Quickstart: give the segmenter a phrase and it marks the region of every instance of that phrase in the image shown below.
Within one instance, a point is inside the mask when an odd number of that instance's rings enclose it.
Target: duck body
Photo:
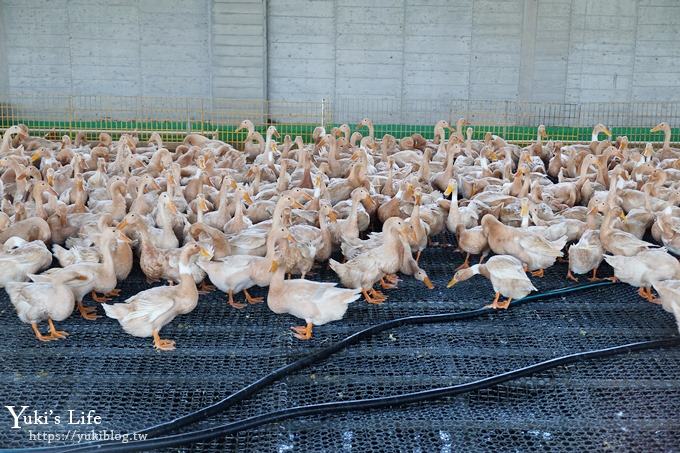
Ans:
[[[0,272],[0,288],[10,282],[23,282],[27,280],[29,274],[34,274],[46,268],[51,264],[52,260],[51,254],[45,245],[42,241],[33,241],[29,242],[17,237],[11,237],[5,244],[0,252],[0,264],[2,267],[2,272]]]

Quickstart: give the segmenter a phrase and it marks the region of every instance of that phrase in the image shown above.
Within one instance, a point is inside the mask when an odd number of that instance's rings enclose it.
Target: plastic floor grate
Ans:
[[[178,318],[162,331],[162,337],[176,340],[178,350],[164,354],[153,350],[151,340],[129,337],[113,319],[86,321],[75,315],[57,326],[71,334],[68,339],[38,345],[29,326],[20,322],[3,291],[0,304],[1,355],[0,402],[58,414],[94,410],[103,420],[95,429],[123,433],[165,421],[214,402],[281,365],[375,323],[404,316],[441,313],[477,308],[492,301],[491,284],[480,276],[447,290],[445,285],[463,258],[450,247],[427,248],[420,261],[437,287],[431,291],[410,277],[404,278],[382,306],[372,306],[360,300],[352,305],[344,320],[315,328],[313,340],[304,343],[292,337],[289,327],[301,323],[293,317],[273,315],[263,303],[237,311],[226,304],[224,294],[216,292],[201,297],[195,312]],[[575,450],[674,451],[680,444],[680,349],[666,349],[579,363],[462,396],[399,408],[297,419],[185,448],[189,451],[446,451]],[[359,343],[316,366],[290,376],[222,414],[186,429],[202,428],[278,409],[319,402],[384,396],[471,381],[561,355],[678,334],[674,318],[659,307],[641,300],[632,287],[619,285],[585,291],[568,297],[538,301],[477,319],[452,323],[402,327]],[[3,408],[0,448],[47,446],[44,441],[30,440],[29,431],[65,434],[70,429],[90,431],[92,427],[53,425],[9,429],[12,419]],[[543,279],[532,278],[539,291],[569,286],[565,264],[556,264]],[[137,269],[121,286],[121,301],[147,286]],[[336,276],[323,265],[309,278],[336,281]],[[266,295],[266,288],[253,291],[254,295]]]

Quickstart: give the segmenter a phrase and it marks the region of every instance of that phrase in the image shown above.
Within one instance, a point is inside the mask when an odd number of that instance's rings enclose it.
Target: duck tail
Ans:
[[[342,268],[343,264],[338,262],[331,258],[330,260],[329,258],[329,265],[334,272],[339,273]]]
[[[106,314],[109,318],[121,320],[128,315],[130,308],[129,304],[123,303],[119,303],[115,304],[101,304]]]

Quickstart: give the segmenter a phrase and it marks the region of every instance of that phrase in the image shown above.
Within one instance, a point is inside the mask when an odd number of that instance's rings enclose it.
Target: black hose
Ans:
[[[138,432],[151,437],[155,437],[197,422],[221,412],[239,402],[248,398],[267,386],[283,377],[306,368],[326,359],[332,355],[362,340],[387,330],[407,325],[415,325],[448,322],[472,318],[496,312],[496,309],[482,308],[466,311],[432,315],[414,316],[399,318],[374,325],[349,336],[340,341],[308,355],[277,369],[218,402],[173,420]],[[561,295],[593,288],[612,285],[612,282],[607,281],[580,285],[537,293],[511,302],[511,306],[515,307],[531,301]]]
[[[496,310],[484,307],[475,310],[429,315],[405,317],[384,322],[367,328],[349,336],[340,341],[308,355],[277,369],[216,403],[175,419],[137,432],[141,434],[146,434],[147,438],[156,437],[176,430],[188,425],[196,423],[223,411],[236,404],[250,397],[277,380],[290,374],[313,365],[348,347],[383,331],[406,325],[412,325],[447,322],[473,318],[497,312]],[[600,287],[612,286],[614,283],[607,281],[577,285],[533,294],[523,298],[512,301],[510,305],[514,307],[533,301],[572,293]],[[60,451],[61,447],[50,447],[34,450],[37,451]],[[111,442],[87,443],[91,447],[109,444]]]
[[[297,417],[331,414],[353,410],[368,410],[417,403],[444,397],[449,397],[477,390],[485,389],[515,379],[527,376],[553,368],[589,359],[610,357],[616,355],[651,349],[680,345],[680,337],[675,336],[662,339],[634,343],[573,354],[552,359],[468,383],[387,397],[347,401],[338,401],[305,406],[301,406],[275,411],[238,421],[206,429],[140,441],[102,445],[84,445],[73,448],[61,447],[60,451],[67,452],[85,451],[114,452],[118,453],[171,447],[207,441],[264,425]]]

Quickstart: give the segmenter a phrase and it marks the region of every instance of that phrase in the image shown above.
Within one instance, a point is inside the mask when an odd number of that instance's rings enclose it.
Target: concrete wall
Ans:
[[[1,38],[0,51],[0,90],[14,92],[166,96],[317,101],[324,97],[334,100],[336,116],[358,111],[411,112],[429,118],[434,110],[450,108],[451,100],[529,101],[562,103],[607,102],[680,101],[680,40],[680,1],[674,0],[373,0],[166,0],[0,0]],[[280,104],[272,109],[291,110],[290,104]],[[391,119],[404,121],[403,115],[395,113]]]

